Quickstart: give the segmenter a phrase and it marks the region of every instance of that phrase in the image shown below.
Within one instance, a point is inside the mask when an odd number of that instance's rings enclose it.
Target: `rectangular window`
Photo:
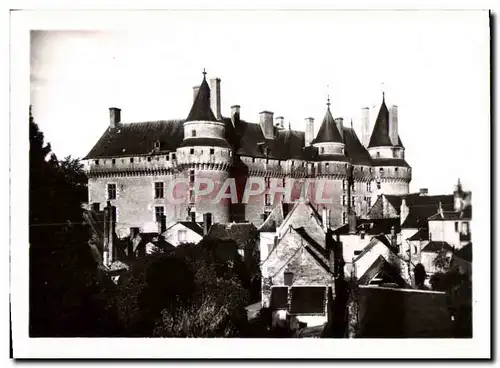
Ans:
[[[345,191],[347,186],[347,182],[346,180],[342,180],[342,190]]]
[[[366,187],[366,189],[369,193],[371,190],[371,182],[367,182]]]
[[[116,161],[115,159],[112,159],[112,165],[115,165]]]
[[[132,156],[130,159],[130,163],[133,163],[134,162],[134,158]]]
[[[178,243],[182,243],[187,241],[187,234],[186,230],[178,230],[177,236],[178,238]]]
[[[271,204],[271,196],[269,194],[265,194],[265,204],[266,206],[270,206]]]
[[[379,182],[377,182],[377,189],[381,189],[381,183]]]
[[[99,160],[95,160],[95,165],[99,165]]]
[[[194,183],[195,179],[195,174],[194,169],[191,169],[189,172],[189,181],[190,183]]]
[[[165,157],[166,161],[169,161],[169,156],[168,153]]]
[[[278,286],[274,286],[271,288],[271,292],[270,305],[273,310],[280,309],[288,309],[288,287]]]
[[[454,224],[455,228],[455,232],[458,232],[459,230],[459,222],[455,222]]]
[[[371,208],[371,197],[369,197],[368,196],[367,201],[368,208]]]
[[[172,153],[172,159],[175,160],[176,158],[176,154],[174,153]]]
[[[255,163],[255,157],[252,158],[252,163]]]
[[[161,221],[161,219],[164,215],[164,207],[162,206],[155,206],[155,221],[157,222]]]
[[[148,156],[147,159],[148,162],[151,162],[151,158],[152,160],[151,156]]]
[[[351,198],[351,206],[354,207],[355,205],[355,198],[353,195]]]
[[[213,149],[215,148],[210,148],[210,155],[214,155],[215,150]]]
[[[346,224],[347,222],[347,214],[348,213],[344,212],[342,214],[342,220],[343,224]]]
[[[112,200],[116,199],[116,184],[108,184],[107,187],[107,198],[108,200]]]
[[[191,148],[190,150],[190,154],[194,154],[194,148]]]
[[[164,198],[164,183],[162,182],[155,182],[155,198],[158,199]]]
[[[467,235],[468,233],[469,235],[469,223],[467,222],[462,222],[462,233]]]
[[[345,206],[346,204],[346,197],[344,194],[342,197],[342,205]]]

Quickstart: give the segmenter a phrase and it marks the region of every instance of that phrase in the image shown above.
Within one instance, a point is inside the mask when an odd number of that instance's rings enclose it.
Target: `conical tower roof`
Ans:
[[[312,143],[318,143],[333,142],[344,143],[341,135],[337,128],[337,126],[333,117],[330,110],[330,103],[328,98],[327,106],[327,110],[324,118],[317,135],[315,139]]]
[[[382,102],[372,133],[368,146],[368,148],[374,147],[387,146],[393,146],[389,134],[389,111],[386,105],[385,100],[385,94],[383,94],[383,98]],[[403,146],[399,136],[398,137],[398,146]]]
[[[210,89],[205,77],[205,71],[204,74],[203,80],[199,88],[196,98],[193,103],[192,107],[188,116],[185,122],[192,121],[217,121],[216,117],[211,109],[210,100]]]

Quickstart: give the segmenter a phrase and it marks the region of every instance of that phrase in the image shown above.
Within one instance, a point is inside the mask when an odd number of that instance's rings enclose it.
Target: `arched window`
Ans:
[[[196,137],[196,130],[192,130],[192,137]]]
[[[380,158],[380,152],[377,151],[376,154],[376,158]]]

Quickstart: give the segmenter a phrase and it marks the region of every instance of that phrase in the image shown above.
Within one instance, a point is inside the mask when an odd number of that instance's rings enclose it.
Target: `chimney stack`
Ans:
[[[409,214],[409,208],[407,205],[405,197],[404,199],[403,197],[401,201],[400,212],[400,220],[401,226]]]
[[[111,107],[109,108],[110,118],[110,128],[114,129],[115,128],[120,124],[121,120],[121,108]]]
[[[306,147],[310,145],[314,138],[314,118],[310,117],[309,117],[305,119],[306,126],[305,131],[305,145]]]
[[[203,235],[207,235],[209,231],[212,224],[212,214],[210,213],[204,213],[203,216]]]
[[[343,134],[343,118],[341,117],[334,119],[338,130],[343,140],[344,137]]]
[[[233,126],[236,126],[240,119],[240,105],[235,105],[231,106],[231,120],[233,124]]]
[[[274,139],[273,112],[267,111],[264,111],[260,112],[260,124],[263,134],[266,139]]]
[[[200,88],[199,84],[198,86],[194,86],[193,89],[193,102],[195,101],[198,94],[198,92]]]
[[[351,210],[349,214],[348,212],[348,220],[349,234],[356,234],[357,232],[357,223],[356,214],[354,210]]]
[[[190,213],[190,218],[191,222],[194,222],[192,223],[196,222],[196,212],[192,211]]]
[[[284,129],[284,117],[280,116],[278,117],[276,117],[276,127],[281,128],[279,129]]]
[[[324,230],[327,231],[329,227],[328,220],[328,209],[325,207],[323,207],[322,212],[322,222]]]
[[[369,108],[367,107],[363,107],[361,113],[361,131],[362,143],[365,148],[367,148],[369,143],[370,137],[370,117]]]
[[[398,108],[396,105],[392,105],[389,110],[389,135],[391,142],[393,146],[399,145],[398,130]]]
[[[210,95],[211,103],[211,107],[214,114],[219,121],[222,117],[221,112],[221,82],[220,78],[215,78],[210,80],[211,86],[211,97]]]

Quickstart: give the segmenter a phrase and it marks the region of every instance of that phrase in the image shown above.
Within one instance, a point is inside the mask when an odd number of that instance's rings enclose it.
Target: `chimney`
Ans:
[[[260,124],[263,134],[266,139],[274,139],[274,135],[273,116],[273,112],[266,111],[262,111],[261,113],[260,111]]]
[[[343,140],[343,118],[339,117],[334,119],[337,126],[337,128]]]
[[[419,193],[420,196],[424,196],[428,195],[428,188],[420,188]]]
[[[328,209],[325,207],[323,207],[322,212],[322,222],[324,230],[327,231],[329,227],[328,224]]]
[[[400,212],[400,220],[401,226],[409,214],[409,208],[407,205],[405,197],[404,199],[403,197],[401,201]]]
[[[199,84],[198,86],[194,86],[193,89],[193,102],[195,101],[198,94],[198,92],[200,88]]]
[[[392,226],[390,231],[391,237],[391,244],[394,249],[396,249],[398,248],[397,241],[397,237],[396,233],[395,228],[396,227]],[[399,253],[399,250],[398,251]]]
[[[438,206],[438,212],[442,218],[443,216],[444,218],[442,204],[440,200]]]
[[[204,213],[203,216],[203,235],[207,235],[209,231],[212,224],[212,214],[210,213]]]
[[[239,122],[240,118],[240,105],[234,105],[232,106],[231,107],[231,120],[234,126]]]
[[[305,145],[306,147],[310,145],[314,138],[314,118],[310,117],[309,117],[305,119],[306,126],[305,131]]]
[[[190,218],[191,222],[194,222],[192,223],[196,222],[196,212],[192,211],[190,213]]]
[[[398,145],[399,141],[398,136],[398,109],[396,105],[392,105],[389,110],[389,135],[392,145],[394,146]]]
[[[284,129],[284,117],[280,116],[278,117],[276,117],[276,127],[281,128],[279,129]]]
[[[370,137],[370,117],[369,108],[367,107],[363,107],[361,113],[361,131],[362,143],[365,148],[367,148],[369,143]]]
[[[110,118],[110,128],[114,129],[115,128],[120,124],[121,120],[121,108],[111,107],[109,108]]]
[[[210,80],[211,86],[211,107],[213,112],[218,120],[222,119],[221,110],[221,81],[219,78],[215,78]]]

